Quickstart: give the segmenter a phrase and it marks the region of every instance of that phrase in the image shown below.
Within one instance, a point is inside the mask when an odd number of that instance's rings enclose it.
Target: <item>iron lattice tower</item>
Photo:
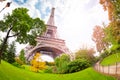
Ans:
[[[25,50],[26,54],[25,57],[26,55],[27,60],[30,60],[35,53],[38,52],[43,53],[41,54],[46,54],[54,58],[58,56],[63,53],[69,54],[70,52],[68,48],[66,47],[65,42],[64,40],[58,38],[57,33],[57,27],[55,26],[54,19],[54,14],[55,8],[52,8],[51,14],[46,25],[47,26],[47,30],[46,31],[42,36],[38,36],[36,39],[37,43],[37,45],[33,47],[34,46],[27,46]]]

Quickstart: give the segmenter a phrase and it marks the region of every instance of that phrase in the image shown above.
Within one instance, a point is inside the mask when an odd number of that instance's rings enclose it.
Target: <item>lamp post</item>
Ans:
[[[7,2],[6,5],[0,12],[0,13],[6,8],[11,6],[9,5],[13,2]],[[0,2],[4,1],[6,0],[0,0]]]

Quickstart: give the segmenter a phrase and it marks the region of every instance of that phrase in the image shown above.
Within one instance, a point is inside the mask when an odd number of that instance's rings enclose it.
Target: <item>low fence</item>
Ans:
[[[100,72],[103,73],[113,75],[120,75],[120,63],[117,63],[114,65],[103,66],[99,64],[99,62],[95,65],[95,69]]]

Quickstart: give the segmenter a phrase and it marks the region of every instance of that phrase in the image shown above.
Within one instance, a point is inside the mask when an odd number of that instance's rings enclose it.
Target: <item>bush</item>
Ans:
[[[62,54],[62,55],[56,58],[55,61],[55,65],[57,69],[57,73],[68,73],[68,66],[67,66],[70,61],[70,56],[66,54]]]
[[[43,71],[46,73],[53,73],[53,66],[49,66]]]
[[[26,60],[25,62],[26,59],[25,58],[25,51],[22,49],[20,52],[19,58],[25,65]]]
[[[23,61],[22,61],[17,57],[16,56],[15,60],[18,64],[23,65],[24,65]]]
[[[90,66],[89,62],[85,59],[78,59],[71,61],[68,65],[68,69],[69,73],[75,72],[88,68]]]
[[[46,69],[46,63],[42,61],[41,56],[40,58],[41,54],[40,53],[36,53],[34,57],[33,56],[33,60],[31,60],[31,71],[35,72],[39,72],[39,70],[43,70]],[[38,59],[40,60],[37,60]]]
[[[90,61],[88,61],[88,60],[83,58],[79,59],[76,59],[72,61],[70,61],[70,59],[69,55],[65,54],[60,55],[62,56],[56,58],[55,60],[56,70],[57,68],[57,73],[63,74],[66,73],[70,73],[75,72],[88,68],[90,65],[91,67]]]
[[[19,63],[15,62],[11,64],[13,65],[20,68],[21,65]]]
[[[25,69],[25,67],[20,64],[16,62],[15,62],[11,64],[19,68]]]

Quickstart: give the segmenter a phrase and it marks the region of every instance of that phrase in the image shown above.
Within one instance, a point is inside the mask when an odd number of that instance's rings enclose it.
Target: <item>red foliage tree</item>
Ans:
[[[103,28],[99,26],[95,26],[92,37],[92,39],[96,44],[96,48],[98,52],[100,52],[108,47],[108,43],[104,40],[105,36],[104,29]]]

